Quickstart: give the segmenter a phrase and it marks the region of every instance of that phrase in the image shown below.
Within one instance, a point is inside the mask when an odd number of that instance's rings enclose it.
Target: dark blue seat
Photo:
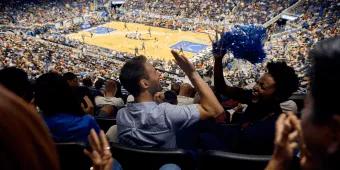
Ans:
[[[183,170],[190,170],[195,169],[194,161],[192,156],[190,152],[182,149],[170,149],[172,150],[164,149],[149,149],[125,146],[117,143],[110,143],[111,147],[112,157],[117,160],[120,164],[124,170],[134,170],[138,169],[157,170],[165,164],[175,164],[179,166]]]
[[[245,170],[249,169],[254,170],[263,170],[271,159],[271,155],[254,155],[240,154],[220,151],[210,150],[201,153],[199,158],[198,165],[198,169],[201,170],[217,170],[221,169],[226,170],[224,169],[237,170]]]

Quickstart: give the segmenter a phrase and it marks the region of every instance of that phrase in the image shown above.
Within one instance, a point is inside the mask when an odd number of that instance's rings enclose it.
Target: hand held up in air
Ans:
[[[113,159],[111,153],[109,144],[107,139],[103,131],[101,129],[99,136],[99,138],[97,134],[94,130],[95,129],[91,129],[90,134],[88,138],[92,151],[85,149],[84,152],[92,161],[93,165],[93,170],[112,170],[113,163]]]
[[[173,50],[171,52],[174,57],[177,64],[185,73],[189,78],[194,72],[195,74],[196,70],[194,66],[184,55],[178,53],[180,52]]]
[[[223,42],[220,42],[220,41],[224,34],[224,27],[222,31],[217,31],[219,30],[215,29],[215,36],[214,40],[209,34],[209,38],[212,44],[212,52],[213,56],[217,59],[221,59],[223,58],[225,54],[225,50],[223,44]]]

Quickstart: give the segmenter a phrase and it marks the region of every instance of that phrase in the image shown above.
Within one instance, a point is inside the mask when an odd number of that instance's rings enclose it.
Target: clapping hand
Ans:
[[[306,147],[303,140],[302,134],[301,125],[299,120],[294,113],[290,112],[286,114],[281,114],[278,119],[276,123],[275,144],[274,152],[273,157],[266,169],[268,170],[275,169],[289,169],[290,162],[291,162],[294,156],[294,152],[296,149],[300,149],[301,155],[301,160],[305,160],[307,158],[308,154]]]
[[[192,74],[192,73],[196,72],[196,70],[194,66],[183,54],[179,54],[177,51],[173,50],[171,52],[174,57],[176,62],[179,66],[186,74],[189,78]]]

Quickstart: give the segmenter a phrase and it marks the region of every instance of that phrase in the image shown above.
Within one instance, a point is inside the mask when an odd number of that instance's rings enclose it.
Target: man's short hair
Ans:
[[[146,74],[145,65],[145,64],[147,60],[145,56],[139,56],[134,58],[133,58],[126,62],[122,68],[120,74],[119,78],[121,83],[126,90],[135,97],[136,97],[140,94],[141,90],[140,86],[139,85],[139,81],[144,78],[148,79],[148,75]]]
[[[340,91],[339,87],[340,79],[340,36],[322,41],[316,44],[316,46],[311,50],[309,55],[312,59],[313,63],[311,71],[311,93],[314,100],[314,111],[313,118],[314,122],[324,122],[331,118],[334,114],[339,115],[340,111],[338,104],[339,104]]]
[[[288,66],[285,62],[272,62],[267,64],[267,68],[268,72],[273,78],[276,84],[276,89],[274,93],[275,96],[280,102],[285,101],[291,96],[293,92],[297,91],[299,85],[299,81],[297,76],[293,68]]]

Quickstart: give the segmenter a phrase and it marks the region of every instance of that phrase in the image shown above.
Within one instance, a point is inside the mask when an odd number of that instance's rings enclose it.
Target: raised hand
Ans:
[[[290,164],[294,156],[294,151],[298,148],[301,137],[301,133],[300,122],[294,114],[295,113],[288,113],[286,114],[281,114],[278,119],[276,123],[275,141],[274,139],[275,146],[272,160],[271,160],[266,169],[266,170],[283,169],[289,169]]]
[[[98,139],[98,136],[94,130],[95,129],[91,129],[90,134],[88,137],[88,138],[92,151],[85,149],[84,152],[92,161],[93,163],[93,170],[112,170],[113,163],[113,159],[111,153],[109,144],[105,135],[103,131],[101,130]]]
[[[285,159],[286,160],[291,160],[293,157],[294,150],[298,147],[299,134],[299,130],[293,125],[290,119],[291,115],[281,114],[276,123],[276,127],[275,146],[275,151],[277,155],[278,153],[280,157]]]
[[[217,31],[219,30],[215,29],[215,36],[214,40],[209,34],[209,38],[212,44],[212,54],[213,54],[215,58],[223,58],[223,57],[225,54],[225,50],[223,46],[223,42],[220,42],[220,41],[224,34],[225,30],[224,27],[222,31]]]
[[[190,77],[192,73],[196,72],[196,70],[194,66],[184,55],[180,54],[176,51],[175,50],[171,50],[171,52],[174,57],[176,62],[179,66],[186,74],[186,75]]]

